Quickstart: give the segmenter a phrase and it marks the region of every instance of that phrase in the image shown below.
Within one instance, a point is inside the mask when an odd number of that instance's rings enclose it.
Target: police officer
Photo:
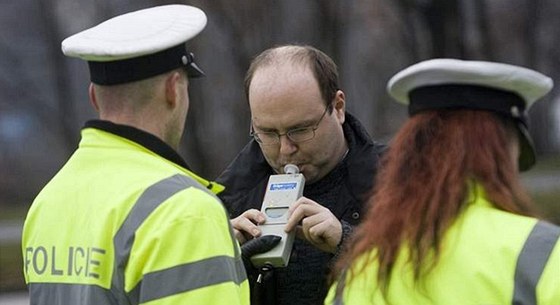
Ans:
[[[502,63],[445,59],[433,59],[416,64],[396,74],[388,83],[388,92],[399,102],[407,105],[411,117],[395,135],[377,180],[377,189],[370,202],[375,202],[356,234],[352,244],[338,267],[339,281],[331,289],[325,304],[484,304],[547,305],[560,304],[560,228],[537,218],[528,195],[521,185],[517,170],[528,170],[535,162],[535,154],[527,128],[526,112],[531,105],[552,89],[552,80],[536,71]]]
[[[39,194],[33,203],[25,221],[22,241],[25,278],[30,290],[31,304],[59,305],[68,304],[223,304],[226,298],[229,304],[249,304],[249,291],[239,247],[233,235],[225,209],[215,194],[223,188],[194,174],[176,151],[182,136],[189,105],[189,80],[203,75],[185,43],[197,35],[206,25],[206,16],[199,8],[183,5],[167,5],[137,11],[119,16],[70,37],[61,43],[65,55],[88,61],[91,80],[89,91],[91,102],[99,114],[100,119],[86,122],[78,148],[64,166]]]

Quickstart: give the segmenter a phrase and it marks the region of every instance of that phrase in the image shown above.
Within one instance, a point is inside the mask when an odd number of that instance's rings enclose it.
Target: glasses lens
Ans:
[[[278,142],[278,136],[274,133],[270,133],[264,132],[262,133],[257,133],[253,134],[254,137],[257,142],[262,144],[265,145],[269,145],[274,144]]]
[[[287,135],[291,141],[296,142],[302,142],[310,140],[314,137],[315,134],[313,128],[300,128],[302,129],[297,129],[289,131]]]

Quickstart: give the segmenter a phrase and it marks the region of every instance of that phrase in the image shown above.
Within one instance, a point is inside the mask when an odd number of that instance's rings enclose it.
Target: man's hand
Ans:
[[[239,216],[230,220],[232,226],[234,230],[234,235],[241,245],[253,238],[260,236],[261,232],[257,225],[262,224],[266,221],[266,217],[261,211],[254,209],[249,209]]]
[[[316,247],[326,252],[335,253],[337,246],[341,240],[342,236],[342,227],[340,221],[332,214],[330,210],[324,207],[316,202],[305,197],[301,197],[290,207],[289,211],[290,215],[285,228],[286,233],[296,229],[297,236],[305,239]]]

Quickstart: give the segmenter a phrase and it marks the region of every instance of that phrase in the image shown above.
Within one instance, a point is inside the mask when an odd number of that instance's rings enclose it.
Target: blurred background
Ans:
[[[1,295],[25,290],[21,268],[20,233],[27,209],[41,188],[64,163],[75,148],[80,138],[79,132],[85,121],[95,117],[87,97],[89,78],[86,62],[62,56],[59,43],[66,37],[116,15],[150,6],[177,3],[194,5],[204,10],[209,18],[207,28],[188,45],[208,77],[191,82],[191,107],[180,152],[194,171],[209,179],[214,179],[227,165],[248,140],[250,117],[243,91],[243,77],[251,59],[265,49],[279,44],[294,43],[313,45],[331,56],[339,66],[341,84],[347,98],[347,109],[362,121],[374,139],[387,143],[406,117],[406,108],[390,101],[385,89],[387,80],[402,68],[424,59],[442,57],[497,61],[531,67],[554,78],[557,88],[530,110],[531,132],[537,145],[539,165],[521,177],[546,219],[560,223],[560,33],[560,1],[554,0],[240,0],[172,1],[124,0],[0,0],[0,305],[9,304]]]

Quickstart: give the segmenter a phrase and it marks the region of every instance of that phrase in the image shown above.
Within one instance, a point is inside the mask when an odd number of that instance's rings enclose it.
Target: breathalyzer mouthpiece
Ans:
[[[288,164],[284,166],[284,170],[285,174],[297,174],[299,173],[299,169],[296,165],[292,164]]]

